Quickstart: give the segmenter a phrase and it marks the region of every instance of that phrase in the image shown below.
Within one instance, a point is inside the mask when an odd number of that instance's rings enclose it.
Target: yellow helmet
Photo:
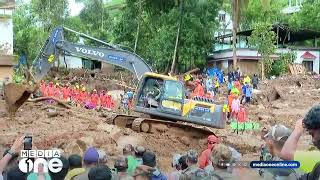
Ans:
[[[82,87],[82,90],[83,92],[87,90],[86,89],[85,87]]]
[[[187,81],[191,80],[191,78],[192,78],[190,74],[187,74],[184,76],[184,80]]]

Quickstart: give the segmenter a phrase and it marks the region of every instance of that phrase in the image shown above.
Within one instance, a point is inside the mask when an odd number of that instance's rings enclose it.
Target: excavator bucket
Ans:
[[[18,109],[21,105],[22,106],[24,102],[28,99],[32,92],[29,87],[25,85],[21,85],[13,83],[8,83],[10,84],[5,85],[4,90],[4,97],[7,105],[7,109],[10,114],[14,114]]]

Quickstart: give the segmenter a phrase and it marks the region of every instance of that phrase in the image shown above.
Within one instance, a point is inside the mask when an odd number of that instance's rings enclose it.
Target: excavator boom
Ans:
[[[32,71],[36,82],[40,81],[47,74],[50,69],[52,65],[58,57],[64,51],[69,53],[75,56],[86,58],[103,62],[117,66],[121,67],[130,71],[140,80],[143,74],[147,72],[152,72],[151,68],[141,57],[134,53],[126,50],[121,49],[102,41],[80,33],[76,33],[78,34],[102,44],[109,46],[107,47],[96,47],[80,44],[72,43],[65,40],[63,35],[65,30],[75,33],[77,32],[67,28],[59,27],[52,32],[50,37],[46,42],[44,47],[39,56],[34,62]]]
[[[134,53],[126,50],[121,49],[115,46],[81,33],[75,31],[70,29],[61,27],[56,27],[52,32],[48,39],[47,39],[40,52],[34,61],[31,68],[28,73],[32,77],[34,86],[31,88],[28,81],[26,85],[20,85],[12,83],[4,88],[4,95],[8,108],[9,112],[13,113],[27,100],[31,93],[37,89],[37,85],[47,74],[56,60],[58,59],[60,54],[64,54],[66,52],[74,56],[95,60],[106,63],[121,67],[130,71],[135,75],[139,81],[146,72],[152,72],[151,68],[141,57]],[[72,43],[65,40],[64,35],[64,30],[71,32],[94,41],[101,44],[108,47],[97,47],[80,44]]]

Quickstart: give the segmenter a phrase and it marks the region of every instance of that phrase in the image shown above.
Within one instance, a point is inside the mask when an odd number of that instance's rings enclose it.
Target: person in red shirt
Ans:
[[[61,91],[62,93],[63,100],[68,101],[70,100],[71,90],[69,86],[67,85],[65,85],[62,89]]]
[[[54,97],[60,98],[60,94],[61,94],[60,90],[60,86],[59,83],[56,83],[53,89]]]
[[[196,88],[194,89],[192,97],[198,96],[199,97],[203,97],[205,95],[203,85],[202,87],[200,79],[197,79],[196,82]]]
[[[85,87],[82,87],[81,92],[79,92],[79,102],[81,105],[85,104],[85,102],[87,98],[87,93]]]
[[[40,90],[41,94],[43,97],[47,96],[46,93],[46,84],[44,80],[42,80],[40,86]]]
[[[91,102],[94,107],[98,106],[99,102],[99,94],[98,96],[97,91],[98,90],[94,89],[92,94],[91,97]]]
[[[107,107],[106,106],[106,97],[105,92],[106,91],[102,90],[99,95],[100,99],[100,106],[103,108]]]
[[[214,135],[210,135],[209,137],[208,135],[208,140],[207,149],[203,151],[199,157],[199,161],[198,159],[199,165],[198,163],[199,167],[200,168],[204,169],[206,166],[210,165],[210,158],[212,149],[215,145],[219,143],[219,139],[218,137]]]
[[[54,88],[52,80],[51,82],[49,82],[48,86],[46,88],[46,95],[49,96],[54,96]]]

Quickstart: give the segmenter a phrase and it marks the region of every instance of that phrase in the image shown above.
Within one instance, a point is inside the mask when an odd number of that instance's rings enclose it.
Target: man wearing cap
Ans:
[[[84,165],[86,170],[85,173],[82,174],[75,177],[74,176],[74,180],[87,180],[88,178],[88,174],[91,168],[98,164],[99,156],[97,149],[90,147],[85,152],[83,157]]]
[[[299,170],[301,170],[305,173],[305,176],[311,176],[315,179],[319,178],[320,163],[320,107],[319,105],[315,105],[317,106],[312,107],[303,119],[298,120],[296,123],[295,128],[281,150],[281,158],[287,160],[294,160],[300,162],[300,166]],[[313,144],[318,150],[305,151],[297,150],[297,144],[303,132],[305,128],[311,136]]]
[[[290,135],[292,131],[288,128],[283,125],[274,125],[268,132],[264,137],[265,137],[266,143],[267,148],[270,153],[272,157],[269,161],[283,161],[280,157],[280,153],[283,147],[283,146]],[[298,175],[297,174],[293,169],[285,168],[266,168],[268,169],[264,169],[262,174],[263,174],[264,179],[297,179]]]
[[[215,144],[219,143],[219,139],[214,135],[210,135],[209,137],[208,135],[207,148],[207,149],[202,152],[199,158],[199,167],[203,169],[207,166],[209,165],[210,159],[209,160],[212,148],[216,145]]]
[[[188,168],[183,171],[182,172],[180,176],[179,180],[191,180],[189,179],[196,180],[204,180],[209,178],[209,179],[211,178],[207,176],[209,175],[202,169],[197,166],[198,158],[198,153],[194,150],[189,150],[187,153],[187,157],[186,162],[188,166]]]

